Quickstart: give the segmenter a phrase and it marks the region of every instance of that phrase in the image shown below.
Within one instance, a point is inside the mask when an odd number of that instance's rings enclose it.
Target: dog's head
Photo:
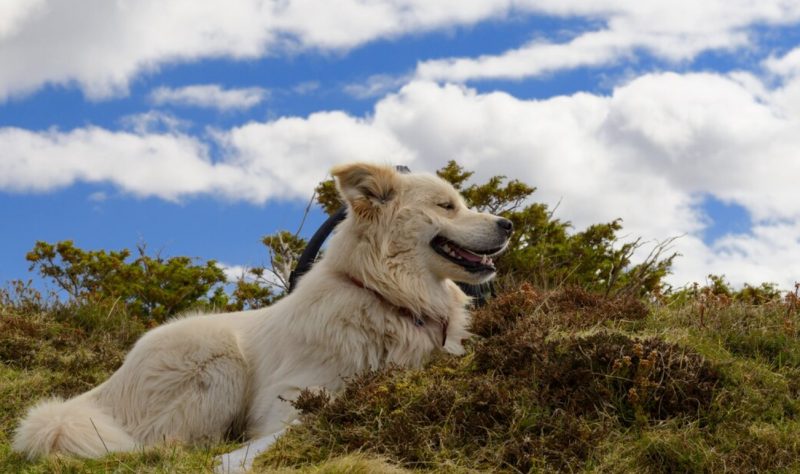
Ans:
[[[361,253],[368,253],[374,267],[391,273],[428,271],[435,277],[474,284],[485,282],[495,275],[494,258],[506,248],[512,229],[512,222],[501,217],[469,209],[456,189],[441,178],[428,174],[401,174],[390,167],[357,163],[336,167],[333,172],[339,192],[349,207],[346,232],[353,233],[348,240],[352,245],[361,246]]]

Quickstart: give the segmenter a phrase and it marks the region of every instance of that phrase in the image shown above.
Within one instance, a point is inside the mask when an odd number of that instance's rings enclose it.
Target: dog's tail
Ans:
[[[14,451],[25,454],[29,459],[33,459],[55,453],[62,453],[89,458],[97,458],[114,451],[129,451],[135,449],[136,443],[133,439],[114,418],[100,408],[90,392],[66,401],[56,398],[41,401],[30,409],[16,431],[12,447]]]

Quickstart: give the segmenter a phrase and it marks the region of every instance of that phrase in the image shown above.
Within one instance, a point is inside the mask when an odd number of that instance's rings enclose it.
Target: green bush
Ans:
[[[108,252],[104,250],[90,251],[80,249],[68,240],[53,244],[39,241],[26,256],[31,265],[31,270],[37,269],[41,276],[52,281],[75,301],[88,303],[110,301],[116,301],[126,306],[135,317],[160,322],[171,316],[194,307],[224,307],[227,303],[227,298],[221,285],[226,282],[224,272],[211,260],[196,266],[190,257],[174,257],[166,259],[146,255],[144,246],[138,247],[138,255],[131,260],[131,252],[126,249]]]

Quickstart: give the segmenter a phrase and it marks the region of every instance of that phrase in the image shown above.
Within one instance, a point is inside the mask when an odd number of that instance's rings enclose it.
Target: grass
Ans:
[[[421,371],[393,368],[352,378],[344,392],[334,398],[324,393],[304,393],[296,404],[304,413],[304,424],[295,427],[256,462],[256,472],[342,473],[347,472],[548,472],[552,470],[586,472],[792,472],[800,470],[800,317],[797,308],[779,300],[755,306],[733,301],[690,300],[673,305],[644,303],[631,299],[602,297],[574,288],[543,292],[525,284],[507,290],[475,314],[473,331],[478,335],[463,358],[437,357]],[[115,304],[59,306],[0,297],[0,472],[210,472],[215,456],[237,446],[233,443],[206,447],[166,446],[89,461],[62,457],[30,462],[9,451],[13,430],[28,404],[49,393],[68,397],[98,384],[120,364],[128,348],[147,328]]]

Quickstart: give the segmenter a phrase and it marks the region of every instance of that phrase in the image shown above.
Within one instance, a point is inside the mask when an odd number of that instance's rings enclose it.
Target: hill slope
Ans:
[[[352,379],[345,393],[331,401],[326,394],[305,394],[297,405],[307,413],[304,425],[298,426],[256,462],[258,472],[374,472],[414,470],[453,472],[496,470],[515,472],[559,470],[589,472],[737,472],[800,470],[800,315],[796,306],[784,301],[752,306],[720,299],[693,299],[675,306],[647,305],[631,299],[603,298],[576,288],[543,292],[525,284],[506,291],[475,314],[474,332],[479,335],[463,358],[439,357],[423,370],[389,370]],[[30,463],[9,451],[12,429],[28,404],[47,394],[68,396],[84,391],[107,377],[121,362],[125,351],[146,328],[114,305],[55,307],[7,302],[0,306],[0,472],[195,472],[212,469],[213,457],[236,444],[193,448],[170,446],[90,461],[58,458]]]

